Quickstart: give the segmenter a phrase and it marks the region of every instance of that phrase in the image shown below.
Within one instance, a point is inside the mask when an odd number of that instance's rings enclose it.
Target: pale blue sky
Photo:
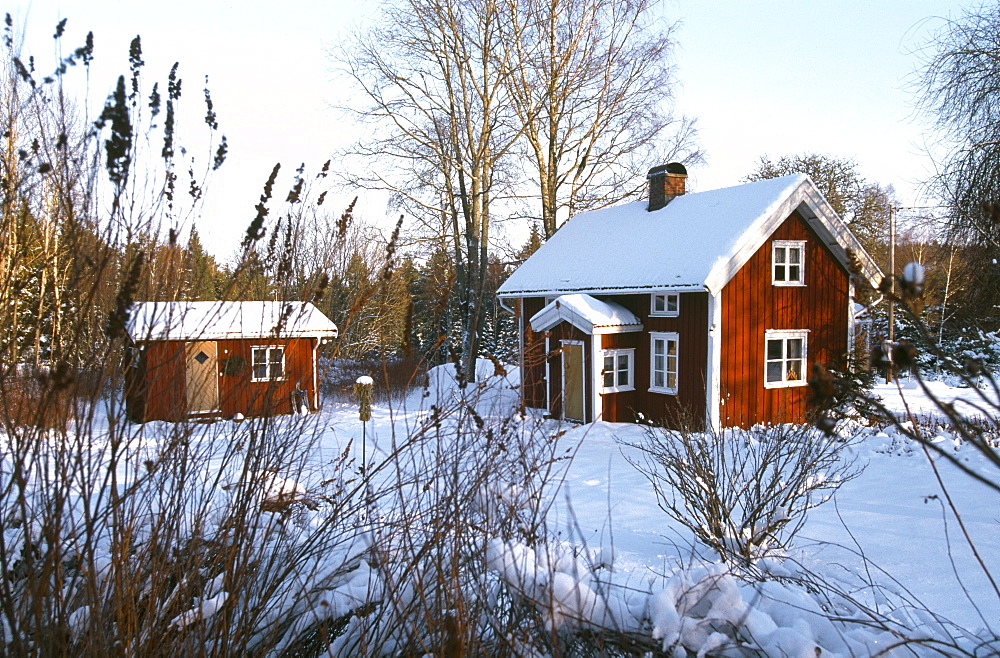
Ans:
[[[676,32],[677,110],[697,118],[707,165],[691,170],[691,188],[701,190],[732,185],[752,170],[758,157],[815,152],[856,159],[866,178],[895,186],[904,204],[920,203],[917,186],[932,168],[922,149],[927,130],[913,118],[912,97],[906,83],[919,61],[915,53],[938,16],[957,16],[971,2],[932,0],[665,0],[660,10],[665,19],[682,21]],[[282,162],[285,177],[279,184],[282,191],[300,162],[315,170],[354,133],[328,105],[339,100],[340,86],[333,82],[325,50],[356,22],[371,16],[375,2],[330,2],[303,0],[221,2],[216,0],[124,3],[107,0],[38,0],[14,4],[15,20],[27,20],[30,50],[42,61],[48,54],[54,25],[61,16],[69,19],[66,46],[80,44],[87,30],[95,31],[96,57],[90,83],[90,106],[97,109],[119,73],[127,71],[128,42],[141,33],[147,77],[164,80],[173,61],[180,61],[188,125],[181,126],[193,144],[201,129],[203,77],[207,74],[219,119],[230,145],[229,161],[211,182],[199,230],[210,249],[223,258],[232,251],[252,217],[262,184],[276,161]],[[384,215],[384,199],[373,195],[361,209],[369,221]],[[339,211],[344,199],[329,202]]]

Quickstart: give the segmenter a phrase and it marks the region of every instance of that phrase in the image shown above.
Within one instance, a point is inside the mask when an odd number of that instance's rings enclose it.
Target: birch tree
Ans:
[[[485,303],[490,229],[495,205],[512,195],[511,149],[520,135],[509,94],[508,78],[513,68],[506,42],[511,32],[498,0],[476,4],[463,0],[409,0],[397,6],[386,6],[378,27],[361,36],[340,55],[346,72],[369,103],[358,115],[375,127],[373,134],[354,149],[354,154],[378,167],[348,178],[350,183],[361,187],[391,190],[402,208],[433,235],[444,237],[455,267],[461,331],[460,344],[447,347],[461,356],[464,372],[473,376]]]
[[[652,165],[678,160],[692,164],[702,159],[694,144],[694,121],[672,115],[671,29],[659,27],[649,16],[654,0],[508,0],[513,49],[510,91],[523,137],[531,177],[536,184],[545,239],[553,235],[561,222],[579,212],[618,203],[645,190],[644,172]]]

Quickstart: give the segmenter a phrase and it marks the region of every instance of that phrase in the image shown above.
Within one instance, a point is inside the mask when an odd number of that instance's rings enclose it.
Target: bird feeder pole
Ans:
[[[358,399],[359,403],[359,417],[362,422],[362,456],[361,469],[363,476],[367,476],[366,433],[366,425],[371,416],[371,407],[372,395],[374,380],[369,376],[365,375],[357,378],[354,388],[354,392]]]

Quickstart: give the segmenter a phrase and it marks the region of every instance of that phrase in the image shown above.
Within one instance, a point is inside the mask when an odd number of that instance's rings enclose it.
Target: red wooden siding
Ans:
[[[245,368],[236,374],[221,374],[218,378],[221,417],[231,417],[238,413],[248,416],[287,414],[293,412],[292,395],[296,389],[307,391],[307,398],[311,406],[316,398],[312,357],[316,338],[281,340],[221,340],[217,342],[218,351],[219,373],[223,372],[224,360],[237,355],[244,360]],[[155,420],[179,421],[188,417],[185,392],[186,372],[183,341],[165,341],[150,344],[144,348],[137,368],[130,374],[126,399],[130,418],[141,422]],[[285,378],[280,381],[252,382],[252,348],[261,346],[283,346],[285,350]]]
[[[241,413],[247,416],[261,416],[293,413],[292,394],[296,389],[308,391],[308,400],[314,400],[314,390],[312,364],[312,353],[315,339],[290,339],[286,340],[226,340],[217,342],[220,365],[227,357],[240,356],[246,364],[245,370],[235,375],[223,375],[219,378],[220,386],[220,404],[223,417]],[[285,379],[278,381],[252,382],[252,347],[281,346],[285,348]]]
[[[545,384],[545,333],[537,333],[532,330],[530,324],[530,318],[544,307],[544,297],[518,299],[523,331],[522,378],[522,388],[523,404],[530,408],[546,408],[547,402]]]
[[[632,422],[636,420],[636,412],[641,412],[646,418],[669,427],[690,427],[697,429],[703,427],[706,411],[706,365],[708,350],[708,294],[704,292],[690,292],[679,295],[679,315],[675,317],[650,317],[651,294],[607,296],[602,299],[620,304],[638,316],[646,331],[603,335],[602,349],[635,347],[634,382],[636,391],[602,395],[603,419],[613,422]],[[651,345],[649,332],[675,332],[679,334],[678,395],[649,392]]]
[[[764,335],[766,329],[808,329],[806,377],[814,363],[841,363],[847,352],[849,281],[847,272],[797,213],[793,213],[736,274],[722,291],[722,344],[720,386],[721,400],[720,419],[723,426],[747,426],[767,422],[800,422],[805,419],[807,386],[764,389]],[[772,240],[806,240],[804,266],[805,286],[776,286],[772,285],[771,252]]]
[[[170,341],[154,343],[142,350],[143,354],[138,375],[142,382],[143,404],[140,416],[142,421],[157,420],[173,421],[182,419],[186,412],[185,382],[186,374],[183,342]]]

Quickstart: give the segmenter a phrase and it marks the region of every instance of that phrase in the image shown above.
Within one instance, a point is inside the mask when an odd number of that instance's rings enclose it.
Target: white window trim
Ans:
[[[599,376],[600,390],[601,394],[607,394],[631,391],[635,390],[634,385],[635,361],[635,348],[619,348],[617,349],[603,349],[600,353],[600,360],[601,370]],[[623,386],[617,384],[617,357],[622,354],[627,354],[629,358],[629,366],[627,371],[628,379],[628,383]],[[614,356],[616,365],[615,375],[613,379],[616,385],[609,387],[604,386],[604,375],[605,371],[603,365],[604,359],[609,356]]]
[[[772,281],[773,286],[796,287],[805,287],[805,272],[806,240],[773,240],[772,245],[771,263]],[[775,276],[777,264],[775,258],[775,254],[778,248],[789,249],[796,248],[800,249],[799,280],[777,280]],[[786,273],[787,276],[788,263],[785,263]]]
[[[288,380],[287,371],[286,346],[282,345],[252,345],[251,350],[250,369],[252,382],[261,382],[284,381]],[[270,350],[275,349],[280,349],[282,358],[281,362],[282,370],[282,377],[269,377],[257,378],[255,372],[254,351],[259,349],[268,350],[268,365],[270,362]]]
[[[679,386],[679,358],[680,354],[679,347],[679,333],[675,332],[650,332],[650,375],[649,392],[677,395],[678,391],[678,386],[671,387],[667,386],[659,387],[655,385],[655,340],[674,341],[677,345],[677,366],[675,372],[676,380]],[[664,373],[664,382],[668,381],[666,376],[670,371],[665,366]],[[664,357],[667,358],[665,353]]]
[[[766,330],[763,349],[764,355],[763,381],[765,389],[807,386],[808,382],[808,337],[810,329],[800,330]],[[767,376],[767,367],[768,363],[767,352],[767,345],[769,340],[785,340],[802,338],[802,378],[798,380],[787,380],[783,378],[782,381],[769,382]]]
[[[680,308],[680,293],[676,292],[653,292],[650,297],[650,317],[675,317],[679,316]],[[676,310],[673,311],[667,310],[669,297],[676,297]],[[664,311],[656,311],[656,302],[658,296],[664,298]]]

